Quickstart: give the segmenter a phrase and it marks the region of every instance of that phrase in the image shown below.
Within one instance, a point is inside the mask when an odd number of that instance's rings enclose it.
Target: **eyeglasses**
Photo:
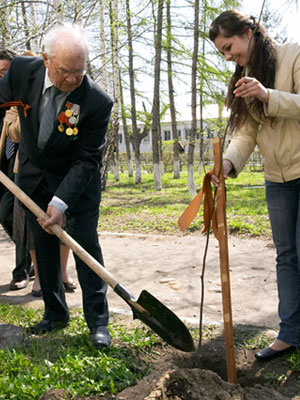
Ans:
[[[62,68],[58,68],[50,58],[51,66],[55,69],[56,73],[62,77],[66,78],[66,77],[70,75],[74,75],[77,78],[81,78],[86,74],[86,70],[81,70],[69,71]]]

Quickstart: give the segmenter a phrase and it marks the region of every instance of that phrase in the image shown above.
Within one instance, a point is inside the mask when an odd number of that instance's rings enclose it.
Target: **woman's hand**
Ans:
[[[223,161],[223,170],[224,178],[225,180],[228,176],[230,172],[233,168],[233,166],[231,162],[229,160],[225,159]],[[211,176],[211,180],[216,187],[220,186],[219,185],[219,181],[218,177],[214,174]]]
[[[239,79],[236,84],[235,83],[236,88],[233,93],[238,97],[246,98],[247,97],[255,97],[257,98],[261,101],[267,103],[269,99],[269,94],[267,89],[256,79],[252,77],[244,77],[240,79]]]

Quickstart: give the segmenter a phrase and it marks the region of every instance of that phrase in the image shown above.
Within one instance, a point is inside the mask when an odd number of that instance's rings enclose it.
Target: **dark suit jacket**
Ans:
[[[80,106],[79,120],[77,125],[78,135],[69,136],[64,132],[58,130],[59,121],[57,120],[50,137],[44,149],[40,150],[37,145],[38,141],[39,127],[38,110],[45,77],[45,67],[41,58],[31,57],[17,57],[12,61],[9,71],[0,82],[0,103],[15,100],[20,100],[31,106],[26,119],[22,107],[18,107],[21,124],[21,140],[19,150],[19,163],[18,184],[28,195],[32,194],[44,178],[51,193],[63,200],[72,209],[78,212],[95,205],[100,199],[100,184],[99,169],[111,110],[113,102],[89,77],[85,76],[81,85],[68,96],[61,111],[66,110],[65,103],[69,102]]]

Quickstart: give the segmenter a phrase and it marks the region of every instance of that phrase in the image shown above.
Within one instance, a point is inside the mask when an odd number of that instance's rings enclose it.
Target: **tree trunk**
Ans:
[[[62,5],[60,0],[53,0],[54,10],[55,10],[56,18],[58,22],[62,22],[63,20],[63,16],[62,9],[61,5]]]
[[[199,148],[200,146],[199,163],[199,174],[200,176],[202,172],[203,158],[203,136],[204,132],[203,115],[203,96],[202,89],[203,87],[201,83],[200,85],[200,143]],[[202,78],[201,79],[202,81]]]
[[[26,41],[25,46],[26,46],[26,50],[31,51],[30,37],[29,32],[28,24],[28,20],[26,10],[24,1],[23,3],[22,1],[21,6],[23,19],[24,27],[24,32]]]
[[[112,56],[113,83],[114,99],[114,103],[112,116],[111,127],[107,135],[107,144],[104,155],[103,167],[101,171],[102,189],[105,190],[107,181],[109,166],[112,161],[113,163],[113,170],[116,181],[119,179],[119,174],[118,170],[119,161],[117,160],[118,152],[119,111],[120,103],[120,88],[119,75],[118,52],[118,11],[117,0],[110,0],[110,11]]]
[[[73,18],[75,23],[82,23],[82,2],[79,0],[73,0],[74,10],[74,14]]]
[[[134,138],[133,139],[133,145],[135,157],[136,173],[136,181],[135,179],[136,184],[142,182],[142,170],[141,166],[140,147],[140,142],[138,136]]]
[[[32,41],[33,45],[33,51],[37,53],[39,53],[40,47],[39,49],[39,44],[36,34],[37,36],[37,27],[35,11],[33,3],[30,3],[30,13],[33,29],[32,34],[33,32],[33,37]]]
[[[125,142],[126,152],[128,171],[128,175],[129,177],[133,177],[133,166],[132,157],[131,153],[129,136],[127,123],[126,116],[124,101],[123,92],[123,87],[121,78],[121,74],[120,76],[120,90],[121,110],[122,119],[124,138]]]
[[[173,80],[172,59],[172,44],[171,21],[171,11],[170,13],[171,5],[171,0],[166,0],[167,8],[167,55],[168,77],[169,100],[170,104],[171,126],[172,133],[173,147],[173,177],[176,179],[180,178],[180,160],[178,144],[178,137],[176,117],[176,112],[174,94]]]
[[[131,20],[130,1],[126,0],[126,17],[127,25],[128,47],[128,52],[129,60],[128,58],[129,77],[130,87],[131,109],[131,114],[132,132],[134,144],[135,159],[136,169],[136,178],[135,182],[137,184],[142,182],[141,166],[140,159],[140,142],[138,139],[139,134],[137,124],[136,103],[135,94],[136,96],[135,89],[135,76],[133,62],[133,48],[132,33]]]
[[[118,0],[112,0],[111,7],[111,25],[112,47],[112,62],[113,78],[114,100],[113,112],[112,123],[112,130],[115,140],[115,146],[113,154],[114,164],[113,170],[115,179],[119,182],[119,122],[120,100],[120,79],[118,53]]]
[[[126,149],[127,159],[128,175],[129,177],[133,177],[134,176],[133,169],[133,163],[131,151],[130,147],[130,143],[128,129],[128,128],[126,124],[126,129],[124,125],[124,137]]]
[[[7,2],[6,0],[0,0],[1,11],[0,14],[1,37],[0,41],[2,49],[3,48],[7,47],[7,43],[10,42],[10,33],[9,18]]]
[[[199,31],[199,0],[195,0],[194,21],[194,43],[192,65],[191,87],[192,95],[192,109],[191,107],[192,115],[191,128],[189,144],[188,151],[188,179],[189,193],[192,195],[196,195],[196,189],[194,179],[194,161],[195,141],[197,129],[197,119],[196,115],[197,103],[197,90],[196,86],[197,78],[197,64],[199,41],[198,37]]]
[[[163,149],[162,136],[161,125],[159,122],[159,147],[160,163],[160,173],[162,177],[164,174],[164,170],[163,153]]]
[[[105,33],[104,12],[104,1],[106,0],[99,0],[100,25],[100,49],[101,55],[100,53],[101,59],[101,84],[104,91],[107,92],[108,90],[108,75],[107,70],[106,49]]]
[[[113,153],[113,158],[112,156],[113,164],[113,171],[114,177],[117,182],[120,180],[120,169],[119,152],[119,147],[118,142],[117,140],[117,144]]]
[[[162,190],[160,168],[159,143],[159,139],[160,111],[160,71],[161,61],[162,39],[162,32],[163,10],[163,6],[164,0],[158,0],[157,19],[156,33],[155,56],[154,86],[153,100],[152,119],[152,143],[153,161],[154,183],[154,190]]]
[[[204,124],[203,117],[204,101],[203,97],[204,85],[204,78],[205,70],[204,72],[205,67],[203,62],[201,64],[200,85],[199,89],[200,95],[200,143],[199,168],[199,172],[200,176],[202,172],[203,160],[203,156],[204,150],[203,152],[204,139],[203,134],[204,136]],[[204,32],[205,34],[206,22],[206,7],[203,7],[203,13],[202,24],[203,28],[202,45],[202,51],[201,51],[203,61],[205,58],[205,48],[206,38]]]

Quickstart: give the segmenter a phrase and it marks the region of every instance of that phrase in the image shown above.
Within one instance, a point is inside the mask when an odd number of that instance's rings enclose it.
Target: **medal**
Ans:
[[[66,117],[68,118],[72,117],[73,113],[74,112],[70,109],[67,109],[65,112]]]
[[[69,119],[69,121],[68,119],[69,124],[74,125],[76,123],[76,119],[77,119],[73,114]]]
[[[64,128],[63,124],[61,124],[58,126],[58,130],[61,132],[64,132]]]
[[[65,133],[69,136],[73,135],[73,129],[69,127],[70,128],[67,128]]]
[[[59,121],[58,129],[60,132],[64,132],[67,136],[73,136],[71,135],[77,136],[79,131],[77,127],[75,126],[77,125],[79,121],[80,107],[78,104],[74,104],[70,102],[67,102],[65,106],[66,107],[65,111],[62,111],[58,117],[58,123]]]
[[[75,116],[79,115],[80,111],[80,106],[76,104],[73,104],[72,109],[73,113]]]
[[[58,121],[62,124],[66,123],[67,119],[65,115],[65,112],[61,112],[58,118]]]

